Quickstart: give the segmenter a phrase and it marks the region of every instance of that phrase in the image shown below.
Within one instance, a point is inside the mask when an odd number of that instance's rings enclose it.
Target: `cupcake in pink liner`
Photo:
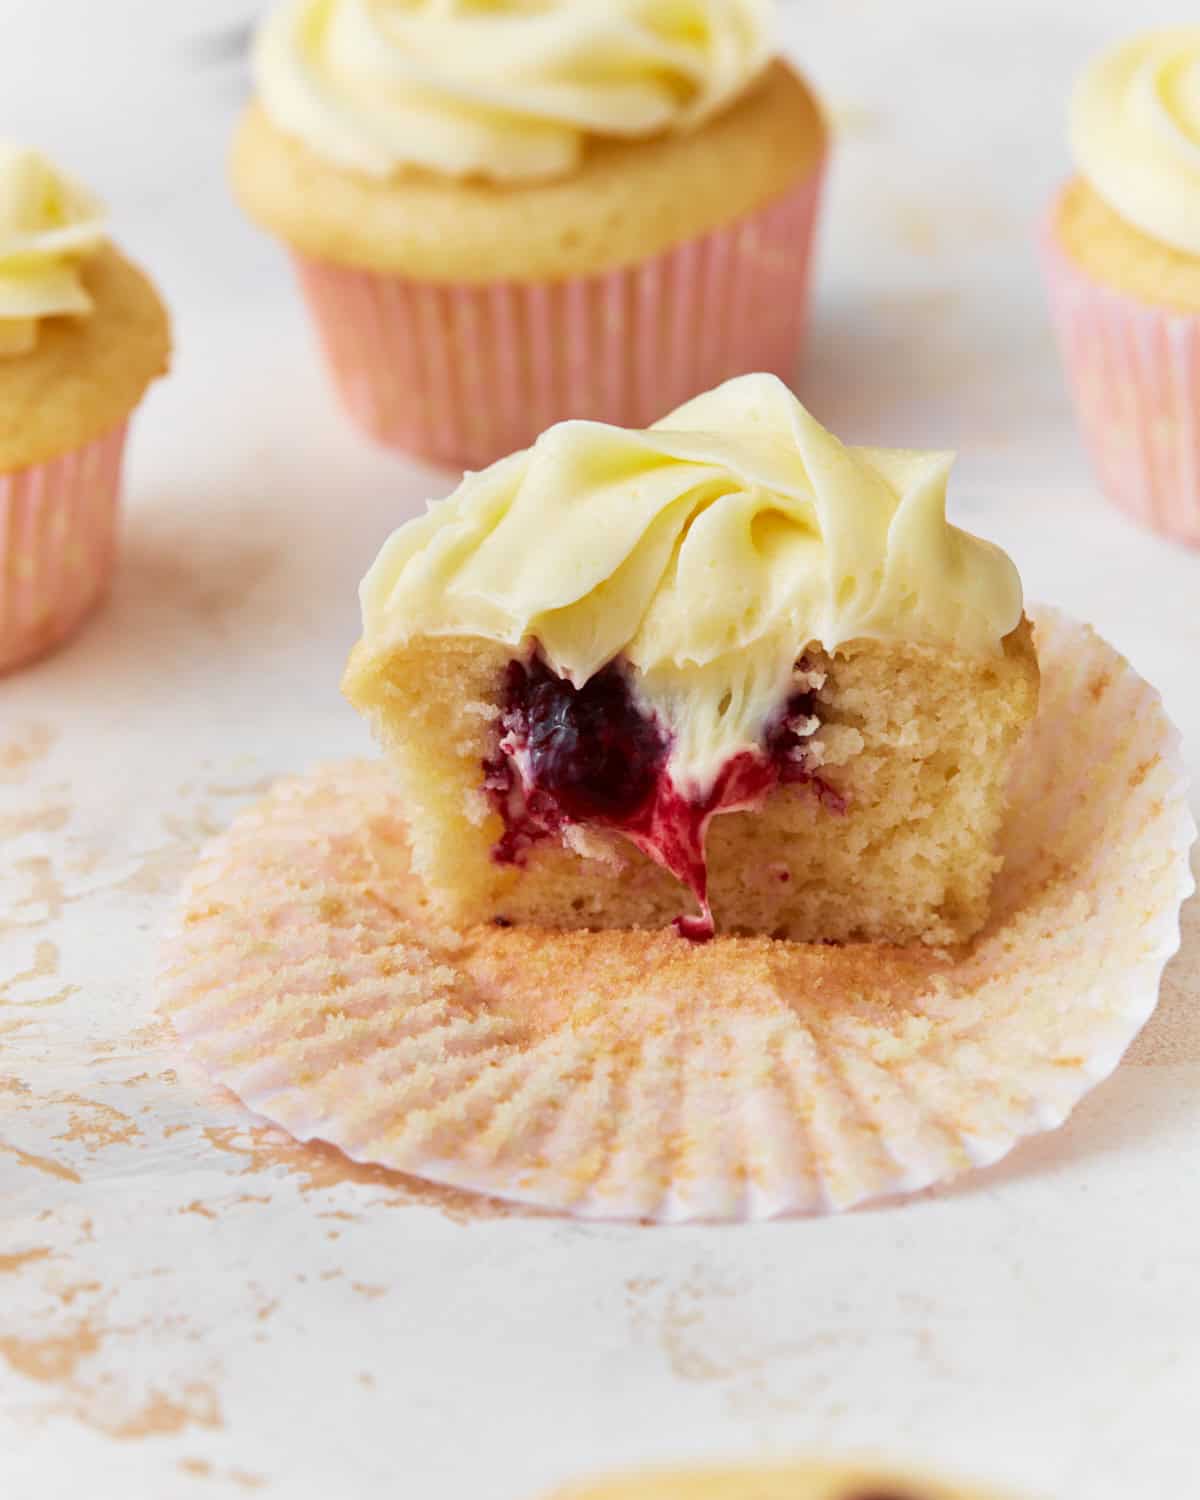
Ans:
[[[237,134],[232,162],[235,191],[246,212],[291,249],[341,401],[357,424],[380,442],[455,466],[480,467],[528,443],[553,422],[576,416],[641,428],[701,390],[752,369],[793,377],[803,334],[811,249],[827,136],[817,102],[802,78],[772,51],[773,0],[613,0],[603,5],[502,3],[479,9],[370,0],[285,0],[265,22],[255,48],[257,95]]]
[[[32,150],[0,146],[0,673],[53,649],[76,629],[106,592],[113,568],[122,455],[129,418],[151,381],[167,369],[170,339],[166,312],[150,281],[106,240],[103,208],[97,199]]]
[[[1054,321],[1086,446],[1101,486],[1112,500],[1140,523],[1192,545],[1200,545],[1200,26],[1148,32],[1120,45],[1091,63],[1076,87],[1071,106],[1071,139],[1078,172],[1056,196],[1042,232],[1042,251]]]
[[[652,1469],[566,1484],[542,1500],[999,1500],[994,1489],[915,1473],[911,1469],[864,1461],[806,1459],[788,1462],[674,1469]]]

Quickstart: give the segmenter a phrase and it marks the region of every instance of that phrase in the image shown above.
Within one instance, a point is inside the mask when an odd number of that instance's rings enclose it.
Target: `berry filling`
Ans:
[[[729,758],[704,796],[684,794],[668,773],[671,737],[657,717],[638,706],[625,669],[614,661],[578,689],[536,657],[527,662],[511,661],[504,677],[497,749],[483,762],[485,792],[505,824],[492,853],[502,863],[522,864],[529,849],[540,840],[559,835],[569,825],[590,825],[618,831],[688,887],[700,908],[698,914],[676,918],[677,931],[694,941],[711,939],[715,926],[708,898],[705,841],[709,821],[717,813],[754,807],[777,785],[809,784],[831,811],[845,811],[842,797],[807,765],[807,744],[818,726],[812,691],[794,693],[767,727],[761,749],[742,751]]]
[[[869,1491],[857,1491],[851,1496],[847,1496],[845,1500],[920,1500],[922,1498],[907,1490],[902,1493],[898,1491],[873,1489]]]
[[[505,673],[497,751],[484,762],[484,787],[506,827],[492,854],[499,862],[520,864],[532,843],[560,832],[565,825],[587,823],[624,829],[642,821],[664,778],[670,741],[654,719],[641,713],[634,704],[622,672],[614,663],[577,689],[536,658],[527,664],[513,660]]]

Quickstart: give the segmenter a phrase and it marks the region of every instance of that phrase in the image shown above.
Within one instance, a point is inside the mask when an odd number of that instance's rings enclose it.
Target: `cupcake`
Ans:
[[[552,423],[572,416],[643,427],[683,400],[732,375],[762,368],[792,378],[803,331],[810,248],[827,139],[818,106],[802,78],[772,51],[773,0],[606,0],[606,4],[504,0],[482,7],[372,0],[286,0],[262,26],[254,52],[257,96],[239,128],[231,161],[235,191],[248,215],[291,247],[340,397],[356,423],[381,442],[457,467],[480,466],[527,444]]]
[[[151,381],[166,371],[169,352],[168,317],[150,281],[107,241],[103,205],[38,153],[10,145],[0,147],[0,670],[10,669],[57,646],[77,628],[105,593],[113,567],[122,455],[129,418]]]
[[[858,1465],[814,1462],[796,1464],[649,1472],[569,1485],[554,1492],[547,1500],[996,1500],[995,1492],[898,1471]]]
[[[388,540],[362,585],[363,635],[349,663],[344,688],[389,752],[409,819],[413,866],[448,922],[582,928],[652,928],[674,923],[686,937],[750,931],[799,941],[858,940],[941,945],[969,939],[985,921],[1012,756],[1038,702],[1038,669],[1016,568],[1000,550],[946,523],[948,455],[844,448],[773,375],[744,376],[694,400],[643,432],[575,420],[551,428],[532,446],[475,475]]]
[[[1200,545],[1200,26],[1150,32],[1123,43],[1091,63],[1076,86],[1071,106],[1070,132],[1077,173],[1056,196],[1045,228],[1042,247],[1053,315],[1085,442],[1101,486],[1131,517],[1172,537]]]

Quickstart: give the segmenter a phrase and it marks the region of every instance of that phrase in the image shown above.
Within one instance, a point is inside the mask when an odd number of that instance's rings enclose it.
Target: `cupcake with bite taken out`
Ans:
[[[1124,42],[1092,62],[1080,78],[1071,103],[1070,134],[1077,170],[1053,202],[1043,237],[1043,254],[1056,328],[1084,439],[1100,484],[1111,499],[1144,525],[1200,546],[1200,26],[1149,32]]]
[[[794,939],[949,944],[974,936],[985,920],[1011,761],[1037,704],[1039,672],[1016,569],[1002,551],[946,522],[947,454],[848,448],[823,429],[775,377],[746,375],[686,404],[645,431],[574,421],[549,429],[534,446],[465,479],[454,494],[392,535],[362,584],[363,628],[344,685],[389,752],[409,814],[413,864],[443,915],[458,926],[490,920],[562,928],[655,928],[673,923],[688,938],[747,931]]]
[[[78,627],[105,594],[113,569],[122,457],[129,418],[151,382],[166,371],[170,344],[167,314],[151,282],[107,240],[104,209],[96,198],[35,151],[7,145],[0,148],[0,672],[55,648]]]
[[[1018,570],[1000,549],[948,521],[949,454],[845,446],[773,376],[739,376],[642,429],[571,420],[463,482],[386,541],[361,585],[362,627],[342,684],[387,751],[381,764],[355,760],[284,780],[206,849],[188,882],[162,968],[169,1010],[192,1051],[253,1113],[365,1162],[586,1217],[680,1222],[828,1211],[921,1188],[998,1159],[1023,1135],[1060,1124],[1083,1093],[1111,1071],[1153,1007],[1164,963],[1176,949],[1194,831],[1176,736],[1154,691],[1095,633],[1046,608],[1027,620]],[[879,1492],[825,1486],[812,1500],[880,1500]]]
[[[644,427],[681,401],[732,375],[762,368],[792,378],[803,330],[811,243],[827,141],[820,110],[807,84],[773,51],[774,0],[503,0],[485,6],[424,0],[285,0],[262,26],[255,49],[257,97],[239,127],[232,162],[234,189],[248,214],[292,249],[340,399],[360,426],[381,442],[456,466],[478,467],[529,443],[547,426],[573,416]]]

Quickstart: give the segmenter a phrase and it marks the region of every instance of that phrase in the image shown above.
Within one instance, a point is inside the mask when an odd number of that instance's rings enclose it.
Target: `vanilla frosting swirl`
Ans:
[[[451,176],[480,175],[506,181],[564,176],[576,166],[588,137],[638,138],[693,128],[739,95],[770,60],[774,0],[284,0],[259,31],[255,52],[256,81],[262,106],[273,123],[334,164],[381,178],[409,165]]]
[[[1127,41],[1094,61],[1079,80],[1073,95],[1070,119],[1071,144],[1079,169],[1097,194],[1124,220],[1161,243],[1184,253],[1200,256],[1200,26],[1150,32]]]
[[[105,213],[98,199],[56,169],[42,154],[21,147],[0,143],[0,356],[26,353],[36,345],[39,320],[55,315],[86,315],[93,307],[80,275],[81,261],[101,245],[105,236]]]
[[[554,669],[579,686],[618,654],[631,662],[640,694],[672,729],[675,780],[705,783],[731,753],[758,744],[764,724],[786,695],[798,651],[812,641],[831,649],[856,637],[918,642],[966,653],[993,654],[1022,617],[1022,589],[1014,564],[996,547],[947,524],[945,509],[950,454],[844,447],[771,375],[739,377],[685,405],[645,432],[574,420],[548,429],[533,446],[465,479],[455,493],[391,535],[361,585],[365,644],[374,654],[419,636],[473,634],[523,649],[535,642]]]

